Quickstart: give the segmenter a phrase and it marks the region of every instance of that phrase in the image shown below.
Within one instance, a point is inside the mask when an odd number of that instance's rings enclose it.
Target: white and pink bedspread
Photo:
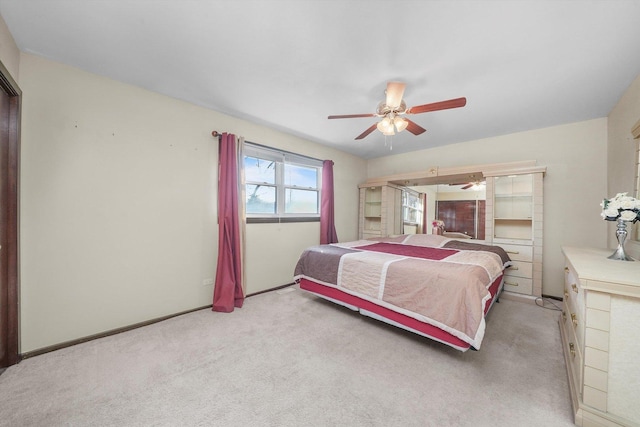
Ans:
[[[458,241],[432,235],[409,235],[392,238],[359,241],[310,247],[301,256],[295,270],[295,279],[305,278],[359,297],[442,329],[479,349],[484,335],[485,327],[484,315],[486,303],[492,296],[489,291],[489,287],[511,261],[501,248]]]

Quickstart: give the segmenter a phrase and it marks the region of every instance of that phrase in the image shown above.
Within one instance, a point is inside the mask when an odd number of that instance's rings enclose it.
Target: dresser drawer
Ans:
[[[505,275],[504,282],[504,290],[506,291],[523,294],[532,295],[533,283],[532,279],[528,278],[509,276]]]
[[[509,256],[511,260],[516,261],[524,261],[533,262],[533,246],[525,246],[505,244],[498,245],[505,250]]]
[[[576,341],[581,349],[584,345],[585,323],[585,308],[584,291],[580,285],[577,274],[568,265],[565,269],[564,306],[568,325],[572,327],[576,337]]]
[[[577,341],[574,329],[571,320],[567,315],[566,321],[563,311],[563,322],[562,326],[564,330],[567,341],[564,351],[567,352],[569,364],[568,371],[572,377],[574,385],[576,386],[580,398],[582,398],[582,376],[583,356],[581,347]]]
[[[509,268],[505,269],[505,276],[521,277],[526,278],[532,278],[532,263],[528,262],[520,261],[512,261],[512,265]]]
[[[564,325],[567,330],[570,330],[574,337],[574,342],[578,347],[581,351],[584,347],[584,336],[585,330],[584,317],[584,313],[579,312],[569,305],[565,303],[562,313],[562,317],[564,321]]]

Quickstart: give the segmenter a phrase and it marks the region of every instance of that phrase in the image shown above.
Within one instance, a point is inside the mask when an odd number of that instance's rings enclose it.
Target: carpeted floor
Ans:
[[[202,310],[139,329],[27,359],[0,375],[0,426],[495,426],[573,426],[568,388],[557,323],[558,312],[503,299],[487,316],[487,332],[480,351],[461,352],[350,311],[293,288],[248,297],[243,308],[227,314]]]

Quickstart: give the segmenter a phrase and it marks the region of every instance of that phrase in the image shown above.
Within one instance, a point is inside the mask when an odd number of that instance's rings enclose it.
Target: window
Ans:
[[[406,190],[402,192],[403,212],[403,221],[406,223],[417,224],[421,223],[422,209],[422,201],[418,193],[410,192]]]
[[[320,209],[320,201],[322,161],[304,156],[251,143],[244,144],[245,201],[246,211],[248,222],[297,221],[319,221]]]

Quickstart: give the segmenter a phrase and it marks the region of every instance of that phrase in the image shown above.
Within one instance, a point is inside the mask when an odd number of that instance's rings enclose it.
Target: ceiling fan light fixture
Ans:
[[[393,135],[395,134],[394,129],[394,125],[390,118],[389,117],[385,117],[376,125],[377,129],[385,135]]]
[[[406,129],[408,125],[408,121],[401,117],[397,116],[394,119],[394,124],[397,131],[397,132],[401,132]]]

